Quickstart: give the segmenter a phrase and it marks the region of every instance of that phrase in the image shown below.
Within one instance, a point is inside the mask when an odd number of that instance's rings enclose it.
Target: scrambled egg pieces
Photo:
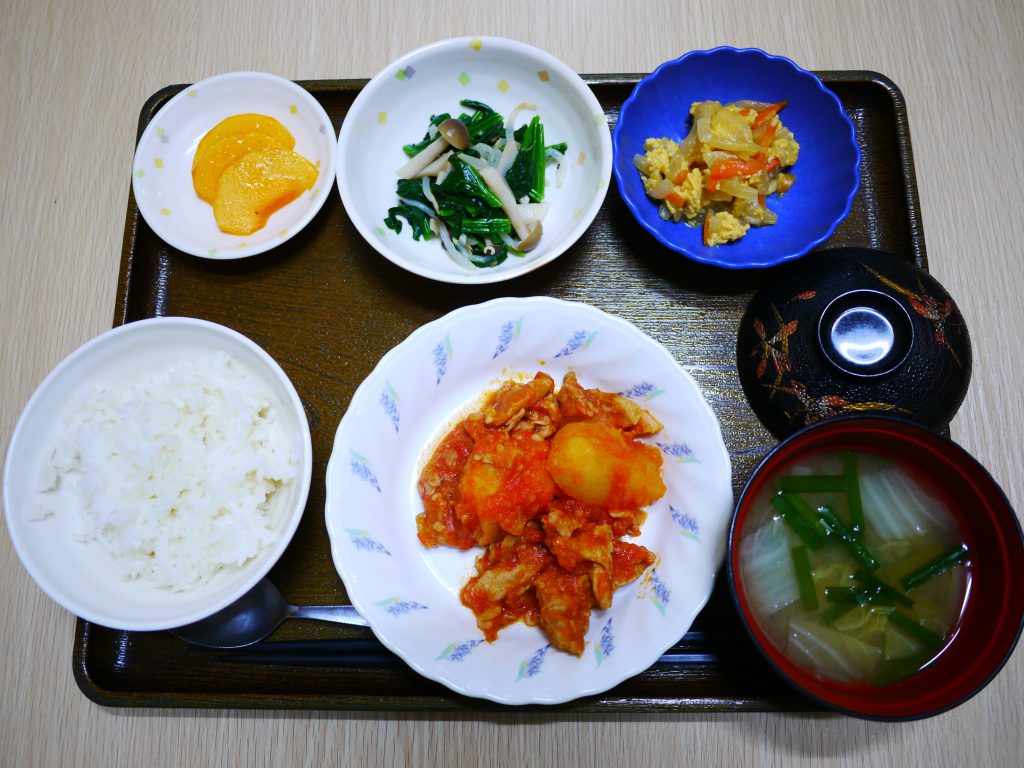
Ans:
[[[713,246],[736,240],[744,236],[751,226],[764,226],[776,223],[777,215],[766,206],[766,198],[774,194],[781,196],[791,187],[795,176],[782,170],[796,164],[800,147],[790,130],[784,126],[778,115],[787,103],[761,104],[740,102],[724,105],[714,101],[703,101],[691,105],[692,129],[680,143],[668,138],[648,138],[644,145],[645,155],[635,155],[634,162],[640,172],[646,193],[660,202],[659,213],[663,219],[698,224],[702,217],[704,245]]]

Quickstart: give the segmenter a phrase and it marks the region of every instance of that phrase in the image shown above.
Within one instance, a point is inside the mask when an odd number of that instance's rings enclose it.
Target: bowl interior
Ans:
[[[644,228],[666,246],[697,261],[729,268],[764,267],[794,259],[826,240],[848,212],[859,183],[860,153],[851,121],[847,118],[837,97],[815,76],[786,59],[752,49],[719,48],[708,51],[696,51],[663,65],[640,82],[621,110],[614,134],[614,170],[622,198]],[[778,214],[778,224],[752,229],[741,240],[712,248],[702,246],[700,228],[659,219],[657,202],[647,196],[632,158],[642,153],[645,139],[667,137],[680,142],[689,131],[691,103],[710,99],[725,103],[748,99],[773,103],[789,100],[780,117],[800,145],[799,159],[792,169],[797,181],[784,197],[770,196],[767,206]]]
[[[1019,523],[1004,494],[985,469],[959,446],[921,427],[894,419],[867,417],[833,419],[800,432],[779,446],[756,471],[739,500],[730,535],[729,577],[735,600],[748,630],[765,657],[795,686],[831,707],[859,716],[881,719],[912,719],[936,714],[963,702],[983,687],[999,671],[1016,644],[1024,615],[1024,596],[1018,588],[1024,577],[1024,550]],[[795,663],[768,636],[754,618],[740,573],[739,544],[746,532],[752,501],[765,488],[776,470],[807,452],[853,450],[900,459],[915,471],[940,482],[971,552],[971,580],[964,612],[950,642],[937,659],[920,672],[896,684],[883,687],[827,681]]]
[[[553,260],[577,240],[587,228],[603,202],[611,172],[611,143],[605,115],[591,90],[568,66],[545,52],[515,41],[488,37],[446,40],[407,54],[375,76],[355,100],[344,121],[339,136],[337,183],[345,208],[360,233],[378,252],[405,269],[429,278],[454,283],[486,283],[513,278]],[[395,171],[408,159],[401,147],[422,140],[432,115],[448,112],[454,116],[471,110],[459,106],[462,99],[480,100],[506,117],[522,102],[536,105],[536,112],[523,110],[516,121],[518,127],[537,113],[544,125],[546,143],[567,142],[567,170],[562,188],[556,188],[554,165],[548,165],[545,200],[549,207],[540,244],[523,258],[512,256],[496,267],[470,270],[455,263],[443,250],[439,240],[414,241],[407,223],[399,235],[383,226],[388,209],[397,204]]]
[[[27,404],[11,440],[3,480],[4,507],[13,543],[27,570],[50,597],[73,613],[89,621],[120,629],[170,629],[203,618],[236,599],[265,575],[287,546],[304,510],[311,476],[312,455],[308,423],[293,387],[275,362],[250,340],[220,325],[187,318],[159,318],[131,323],[97,337],[71,354],[45,379]],[[70,491],[56,490],[43,501],[35,481],[61,435],[62,417],[71,399],[81,391],[165,366],[169,361],[217,351],[227,352],[270,390],[286,434],[292,436],[297,478],[272,499],[271,513],[280,536],[275,544],[239,570],[221,572],[205,584],[191,591],[173,592],[144,582],[125,580],[115,562],[97,545],[85,545],[75,538],[80,524],[77,502]],[[33,507],[41,503],[55,514],[44,520],[31,520]]]
[[[282,243],[301,230],[321,208],[332,188],[336,141],[331,122],[321,105],[304,89],[289,80],[263,73],[241,72],[216,76],[190,86],[173,97],[152,119],[140,139],[133,164],[133,190],[140,212],[157,235],[174,247],[189,254],[212,259],[233,259],[264,252]],[[247,113],[265,114],[280,121],[296,139],[294,150],[318,167],[319,176],[313,188],[273,214],[264,228],[246,237],[223,233],[216,224],[212,206],[196,195],[191,176],[192,163],[198,143],[209,130],[227,117]]]

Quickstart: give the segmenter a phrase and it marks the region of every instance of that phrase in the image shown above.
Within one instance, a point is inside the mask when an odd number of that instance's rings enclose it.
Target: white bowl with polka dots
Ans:
[[[215,76],[187,87],[171,98],[149,122],[139,141],[133,163],[133,192],[139,211],[152,230],[172,247],[195,256],[220,260],[241,258],[270,250],[296,235],[320,210],[331,191],[337,140],[330,119],[319,102],[301,86],[275,75],[255,72],[234,72]],[[192,163],[199,142],[210,129],[230,116],[248,113],[265,114],[278,120],[296,138],[294,150],[318,167],[319,175],[312,189],[271,215],[264,229],[243,237],[222,232],[215,221],[212,206],[197,196],[192,182]]]
[[[566,64],[540,49],[512,40],[490,37],[463,37],[436,42],[406,54],[377,73],[356,97],[341,126],[337,158],[337,183],[342,201],[354,225],[371,246],[392,262],[418,275],[449,283],[490,283],[514,278],[548,264],[576,243],[591,224],[603,202],[611,175],[612,149],[609,128],[602,107],[584,80]],[[482,268],[460,265],[448,256],[437,236],[428,241],[414,240],[406,221],[398,234],[383,224],[389,208],[398,205],[396,171],[407,159],[402,146],[422,140],[432,116],[448,112],[454,116],[470,111],[459,105],[463,98],[483,102],[507,118],[520,103],[535,104],[536,110],[523,110],[515,121],[517,127],[537,113],[543,124],[547,144],[567,142],[565,182],[558,188],[554,164],[548,164],[545,200],[549,208],[543,220],[543,235],[537,247],[523,256],[510,255],[498,266]]]

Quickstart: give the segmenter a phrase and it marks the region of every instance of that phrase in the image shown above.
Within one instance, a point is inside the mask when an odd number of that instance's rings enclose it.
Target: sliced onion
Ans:
[[[711,141],[712,135],[710,118],[702,117],[694,121],[698,139],[702,142],[706,143]]]
[[[731,143],[742,143],[746,144],[753,143],[751,129],[744,117],[738,113],[724,108],[717,112],[712,121],[713,133],[716,128],[717,133]]]
[[[731,103],[731,106],[735,106],[739,109],[749,108],[760,111],[772,105],[770,103],[750,100],[739,100],[739,101]]]
[[[698,139],[702,142],[706,142],[710,141],[711,135],[711,119],[720,107],[717,102],[709,101],[697,103],[692,109],[694,121],[694,126]]]
[[[512,110],[507,119],[505,125],[507,138],[510,128],[514,133],[514,123],[520,111],[527,110],[536,111],[538,107],[534,104],[525,102],[521,102]]]
[[[740,199],[757,204],[758,200],[758,191],[734,178],[722,179],[718,184],[720,190]]]
[[[468,257],[468,254],[464,253],[464,249],[460,249],[453,240],[446,226],[443,222],[439,222],[438,231],[440,238],[445,249],[454,262],[466,268],[472,270],[474,266]]]
[[[437,215],[435,210],[420,202],[409,198],[399,197],[399,201],[404,204],[419,210],[431,217],[435,217]]]
[[[687,165],[697,146],[697,134],[696,125],[694,125],[679,146],[679,155]]]
[[[425,176],[422,180],[422,188],[424,196],[428,199],[436,211],[438,208],[438,204],[436,199],[432,192],[430,182],[430,178]]]
[[[497,166],[501,157],[501,152],[492,146],[481,143],[472,145],[472,149],[476,150],[487,163],[492,166]]]
[[[673,183],[668,179],[662,179],[652,190],[648,191],[648,195],[654,199],[661,200],[665,198],[673,190]]]
[[[718,137],[709,140],[709,144],[713,147],[739,153],[746,155],[753,155],[764,151],[764,148],[754,142],[740,141],[736,141],[726,138]]]
[[[556,188],[560,188],[563,186],[567,167],[566,159],[564,153],[548,147],[546,150],[546,157],[550,159],[554,159],[557,164],[556,179]]]
[[[702,158],[709,169],[712,168],[719,163],[725,161],[738,159],[736,155],[730,152],[718,150],[710,150],[702,153]]]

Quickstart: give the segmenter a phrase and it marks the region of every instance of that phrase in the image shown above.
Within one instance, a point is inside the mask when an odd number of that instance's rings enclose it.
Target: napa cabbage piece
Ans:
[[[921,487],[904,472],[895,467],[886,467],[861,474],[861,498],[865,523],[880,539],[890,541],[910,539],[924,535],[928,531],[948,531],[948,525],[941,509]]]
[[[788,650],[790,657],[814,669],[823,670],[836,679],[846,681],[865,679],[871,675],[882,655],[881,649],[854,636],[803,617],[794,617],[789,623]]]
[[[800,599],[799,588],[790,555],[791,541],[781,518],[774,518],[743,538],[741,545],[741,561],[743,565],[743,585],[757,615],[769,616]]]

